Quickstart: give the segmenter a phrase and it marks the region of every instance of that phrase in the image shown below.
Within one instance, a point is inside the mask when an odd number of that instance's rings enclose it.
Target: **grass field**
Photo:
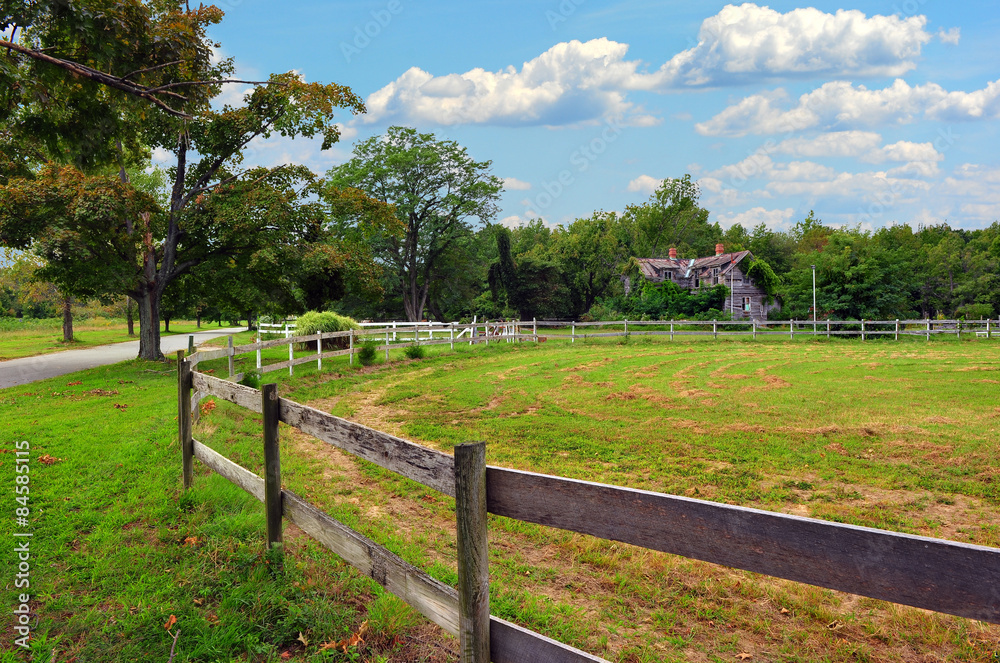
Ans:
[[[470,438],[488,441],[488,463],[995,546],[1000,544],[997,443],[1000,438],[1000,344],[985,341],[807,342],[691,339],[677,342],[629,341],[517,344],[431,349],[428,358],[348,370],[343,359],[325,361],[322,374],[309,364],[267,375],[289,397],[445,451]],[[162,365],[131,363],[0,392],[10,438],[31,440],[32,449],[64,460],[31,467],[38,573],[39,661],[55,647],[61,660],[168,660],[171,639],[163,626],[173,613],[181,630],[176,661],[273,660],[454,660],[455,644],[289,527],[289,574],[272,583],[262,552],[262,507],[196,463],[196,489],[189,497],[180,494],[173,378]],[[491,521],[491,612],[615,661],[992,661],[1000,658],[999,628],[494,517]],[[444,581],[456,582],[453,515],[451,500],[283,427],[283,479],[286,486]],[[259,416],[220,401],[206,408],[194,436],[260,474]],[[368,618],[367,644],[345,652],[318,647],[355,631]],[[13,462],[5,455],[0,476],[13,487]],[[224,373],[225,359],[199,367]]]
[[[134,328],[136,336],[128,337],[127,324],[124,319],[95,318],[74,322],[74,341],[67,344],[63,340],[61,319],[28,320],[23,323],[13,319],[0,319],[0,361],[49,353],[72,349],[78,349],[114,343],[138,340],[139,325],[136,321]],[[170,333],[164,331],[161,322],[161,335],[189,334],[199,330],[194,321],[172,321]],[[201,330],[209,330],[211,326],[203,324]]]

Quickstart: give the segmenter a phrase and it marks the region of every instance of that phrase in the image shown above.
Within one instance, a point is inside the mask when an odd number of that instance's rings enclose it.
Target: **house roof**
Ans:
[[[706,270],[718,267],[721,275],[729,273],[733,267],[748,257],[753,258],[751,251],[739,251],[706,257],[691,259],[652,258],[640,258],[636,260],[644,277],[651,280],[659,280],[661,272],[666,269],[682,271],[687,278],[693,272],[701,273]]]

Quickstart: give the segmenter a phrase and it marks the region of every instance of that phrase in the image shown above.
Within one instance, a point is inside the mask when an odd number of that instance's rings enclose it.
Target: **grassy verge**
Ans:
[[[171,366],[134,361],[0,391],[5,430],[0,459],[0,482],[9,487],[11,512],[15,507],[15,440],[30,443],[30,524],[25,529],[4,518],[1,534],[10,542],[14,531],[30,531],[30,589],[13,588],[17,562],[10,554],[2,560],[5,609],[17,606],[17,593],[30,591],[32,620],[37,619],[30,654],[13,645],[17,636],[9,619],[4,620],[1,661],[168,661],[174,634],[180,630],[174,661],[331,661],[446,660],[451,644],[371,583],[292,528],[286,529],[286,574],[273,578],[262,542],[264,523],[261,504],[199,465],[195,490],[181,494],[176,424],[176,385]],[[321,647],[347,638],[368,621],[364,644],[342,650]],[[170,632],[164,627],[176,617]]]
[[[27,324],[6,320],[0,324],[0,361],[62,351],[72,349],[78,349],[120,342],[137,341],[139,329],[138,322],[134,327],[136,336],[128,337],[126,320],[97,318],[74,323],[74,341],[66,344],[62,339],[61,320],[55,319],[28,322]],[[171,332],[163,331],[161,322],[161,335],[166,336],[212,330],[212,326],[204,325],[199,329],[194,321],[171,322]]]

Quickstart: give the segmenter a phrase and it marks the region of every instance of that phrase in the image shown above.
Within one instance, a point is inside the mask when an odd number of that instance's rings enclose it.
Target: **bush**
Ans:
[[[310,335],[322,332],[334,332],[360,329],[360,325],[353,319],[330,311],[309,311],[297,318],[295,336]],[[323,349],[344,349],[348,347],[348,338],[341,338],[323,339]],[[298,349],[316,349],[311,344],[300,343]]]
[[[376,355],[380,344],[368,341],[360,344],[357,354],[361,365],[366,366],[374,364],[376,359]]]
[[[425,347],[414,344],[406,347],[404,351],[406,357],[410,359],[417,360],[422,359],[425,355]]]
[[[243,378],[238,382],[241,384],[258,390],[261,388],[262,378],[261,374],[256,371],[248,371],[244,373]]]

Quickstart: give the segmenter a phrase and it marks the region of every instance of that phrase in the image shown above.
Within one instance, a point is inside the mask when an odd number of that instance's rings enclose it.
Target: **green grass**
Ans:
[[[262,376],[288,397],[443,450],[469,439],[487,440],[488,463],[990,545],[1000,545],[1000,496],[995,475],[999,421],[1000,346],[977,340],[899,341],[677,340],[588,341],[429,347],[421,360],[405,360],[403,348],[369,366],[348,368],[346,358],[327,359],[320,373],[312,362]],[[132,362],[0,392],[9,441],[28,439],[32,446],[33,589],[39,624],[36,659],[93,661],[168,660],[171,639],[163,626],[173,613],[181,630],[176,661],[251,661],[356,659],[317,648],[323,640],[341,639],[367,619],[371,628],[356,661],[450,660],[456,644],[305,537],[288,535],[287,575],[274,581],[264,559],[262,506],[196,462],[195,491],[182,495],[176,433],[176,388],[168,366]],[[735,660],[744,651],[759,661],[908,661],[918,654],[948,661],[995,661],[1000,628],[746,573],[503,518],[490,517],[491,609],[496,614],[615,661]],[[282,426],[282,476],[284,485],[448,584],[456,584],[454,513],[451,499]],[[259,415],[212,398],[194,436],[259,474],[263,470]],[[13,487],[13,455],[0,456],[3,481]],[[265,351],[265,362],[288,359],[285,347]],[[199,369],[225,374],[227,361],[204,362]],[[253,368],[253,354],[237,357],[237,372]],[[6,639],[0,661],[21,660]],[[36,461],[41,453],[63,459],[49,466]]]
[[[61,319],[29,320],[21,322],[11,319],[4,319],[0,324],[0,361],[49,353],[72,349],[78,349],[114,343],[138,340],[139,326],[137,321],[134,327],[136,336],[128,337],[126,320],[122,319],[96,318],[74,322],[74,341],[67,344],[63,340]],[[214,326],[205,324],[199,329],[194,321],[171,321],[171,332],[164,332],[161,322],[161,335],[165,336],[181,334],[189,334],[199,331],[212,330]]]
[[[38,618],[32,652],[34,661],[168,661],[172,639],[164,626],[173,614],[180,630],[175,661],[285,661],[336,661],[357,660],[342,652],[320,651],[319,644],[344,639],[368,618],[371,633],[362,649],[366,660],[405,651],[407,644],[394,638],[412,628],[412,617],[400,618],[399,609],[373,584],[307,538],[289,536],[284,576],[273,577],[264,554],[262,505],[199,465],[195,490],[181,493],[176,425],[176,383],[171,365],[133,361],[0,391],[6,434],[0,464],[0,480],[10,488],[12,510],[15,485],[13,443],[24,440],[30,443],[31,606]],[[29,660],[6,629],[0,652],[2,662]],[[3,575],[12,581],[16,563],[9,554],[1,562]],[[24,531],[8,518],[3,520],[3,536],[11,542],[13,531]],[[16,606],[13,583],[5,582],[4,606]],[[374,601],[379,611],[368,615],[364,604]],[[383,624],[394,636],[383,635]]]

